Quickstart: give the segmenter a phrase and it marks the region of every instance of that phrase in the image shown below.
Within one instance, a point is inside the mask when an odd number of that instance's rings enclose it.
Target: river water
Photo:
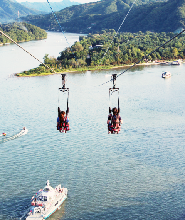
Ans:
[[[61,78],[59,74],[49,76],[17,78],[12,74],[38,66],[38,62],[15,45],[0,47],[0,95],[0,133],[7,132],[7,137],[0,137],[0,220],[20,219],[29,206],[31,197],[41,188],[43,188],[48,178],[53,187],[59,184],[68,188],[68,197],[59,210],[48,219],[74,220],[81,219],[104,219],[108,220],[125,219],[164,219],[168,220],[175,219],[185,219],[185,132],[185,85],[185,66],[162,66],[156,65],[134,68],[117,78],[117,85],[120,89],[120,105],[123,122],[121,132],[117,135],[108,134],[106,124],[109,105],[109,95],[108,91],[112,84],[99,85],[108,81],[113,73],[121,73],[124,69],[75,73],[67,74],[66,86],[70,88],[69,106],[70,110],[70,130],[67,134],[59,133],[56,129],[57,108],[59,104],[62,109],[66,110],[66,96],[59,94],[58,89],[61,85]],[[46,53],[56,57],[68,44],[64,36],[60,33],[49,32],[46,40],[21,43],[23,47],[39,59],[43,58]],[[17,134],[24,125],[28,130],[27,134],[9,141],[5,139]],[[65,34],[70,45],[79,38],[78,34]],[[172,77],[168,79],[161,79],[161,73],[167,70],[171,72]],[[112,108],[117,102],[117,94],[113,94],[110,101]]]

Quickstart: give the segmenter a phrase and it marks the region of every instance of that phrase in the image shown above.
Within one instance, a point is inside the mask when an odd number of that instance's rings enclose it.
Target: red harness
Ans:
[[[120,123],[121,117],[118,115],[116,115],[116,116],[111,114],[108,116],[108,120],[112,121],[110,122],[112,123],[108,124],[108,131],[112,133],[119,133],[119,132],[121,128]]]
[[[63,131],[61,132],[65,132],[69,130],[69,123],[65,121],[67,121],[67,117],[65,117],[63,122],[60,122],[59,127],[60,132]]]

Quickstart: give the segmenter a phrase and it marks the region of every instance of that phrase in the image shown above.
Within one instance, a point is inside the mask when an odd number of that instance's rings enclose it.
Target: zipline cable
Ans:
[[[164,46],[171,41],[176,38],[180,35],[185,31],[185,29],[183,30],[179,33],[173,37],[169,40],[165,42],[165,43],[161,45],[157,48],[151,52],[147,55],[146,55],[141,59],[133,65],[131,66],[127,69],[121,73],[116,76],[116,79],[118,77],[132,68],[138,64],[153,53],[155,52],[160,48]],[[107,83],[112,81],[112,79],[104,83],[99,85],[100,86],[105,85]]]
[[[103,59],[106,55],[115,38],[118,34],[120,29],[125,21],[127,17],[132,9],[134,5],[137,0],[135,0],[131,6],[128,12],[123,20],[116,33],[113,38],[113,39],[109,45],[101,60],[99,66],[101,64]]]
[[[153,53],[157,51],[160,48],[164,46],[168,43],[182,34],[185,30],[185,29],[183,30],[179,33],[173,37],[169,40],[164,43],[154,50],[147,55],[146,55],[141,59],[133,65],[129,67],[129,68],[122,72],[123,73],[118,74],[116,78],[123,74],[138,64]],[[38,59],[33,55],[26,50],[17,43],[2,31],[0,29],[0,33],[10,40],[22,49],[31,56],[38,61],[47,68],[51,70],[54,73],[56,73],[53,69],[48,66]],[[112,81],[112,79],[110,79],[110,80],[106,82],[99,85],[100,86],[104,85]],[[50,2],[47,0],[48,4]],[[127,14],[129,13],[131,9],[130,9],[128,13]],[[121,28],[122,23],[120,26]],[[123,20],[124,21],[126,18]],[[132,6],[133,8],[133,5]]]
[[[101,60],[99,65],[98,66],[101,64],[103,59],[106,55],[116,36],[117,36],[123,24],[128,16],[134,5],[137,0],[136,0],[132,3],[131,7],[130,7],[128,12],[124,18],[117,31],[113,38],[113,39],[109,45]],[[70,46],[66,36],[65,35],[63,29],[60,24],[56,15],[53,10],[53,8],[52,8],[50,3],[49,0],[47,0],[47,1],[52,12],[57,22],[60,27],[63,34],[66,40],[66,41],[68,44],[70,48],[70,49],[74,56],[76,61],[77,61],[77,60]]]
[[[122,22],[113,38],[112,42],[110,43],[108,47],[101,60],[99,65],[101,64],[103,59],[107,53],[115,38],[119,32],[119,31],[126,19],[132,9],[134,5],[137,0],[135,0],[129,9],[129,10]],[[55,13],[54,12],[49,1],[50,0],[47,0],[47,1],[52,12],[55,18],[61,29],[62,33],[63,33],[66,40],[70,48],[72,53],[73,53],[74,56],[76,61],[77,61],[77,59],[74,54],[71,48],[71,46],[70,46],[66,36],[65,35],[63,29],[60,24]]]
[[[64,36],[66,41],[70,48],[70,49],[74,56],[76,61],[77,61],[77,59],[74,53],[73,52],[71,47],[67,39],[67,38],[64,33],[63,29],[60,24],[56,15],[53,10],[49,1],[50,0],[47,0],[48,3],[53,15],[54,15],[55,18]]]
[[[38,61],[47,68],[49,69],[54,73],[56,73],[54,70],[41,61],[29,52],[22,47],[7,35],[2,31],[0,29],[0,33],[10,40],[14,43],[19,47],[22,49],[31,56]]]

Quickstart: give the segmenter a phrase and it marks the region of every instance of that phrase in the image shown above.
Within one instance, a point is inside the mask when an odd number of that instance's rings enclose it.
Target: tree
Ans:
[[[84,47],[79,43],[81,42],[76,42],[74,46],[72,46],[72,50],[75,52],[78,52],[83,51]]]
[[[172,52],[172,56],[176,58],[178,56],[178,52],[179,53],[177,48],[173,48]]]

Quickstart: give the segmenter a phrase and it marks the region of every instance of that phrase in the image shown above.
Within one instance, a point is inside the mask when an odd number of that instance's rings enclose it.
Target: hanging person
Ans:
[[[108,123],[108,133],[119,133],[120,129],[121,129],[121,125],[123,122],[119,114],[119,112],[117,108],[115,106],[112,110],[113,114],[110,113],[108,116],[107,125]]]
[[[64,111],[60,111],[59,113],[59,117],[57,119],[57,130],[59,130],[61,132],[67,133],[65,132],[68,131],[69,129],[69,120],[68,115],[66,115]]]
[[[60,108],[61,107],[58,107],[58,111],[57,126],[57,130],[59,130],[61,132],[67,133],[65,132],[69,130],[69,117],[68,119],[69,109],[68,103],[69,95],[69,88],[66,88],[65,85],[65,80],[66,74],[61,74],[62,78],[62,88],[59,88],[59,91],[64,93],[66,92],[68,93],[67,102],[67,109],[65,114],[65,111],[61,111]]]

